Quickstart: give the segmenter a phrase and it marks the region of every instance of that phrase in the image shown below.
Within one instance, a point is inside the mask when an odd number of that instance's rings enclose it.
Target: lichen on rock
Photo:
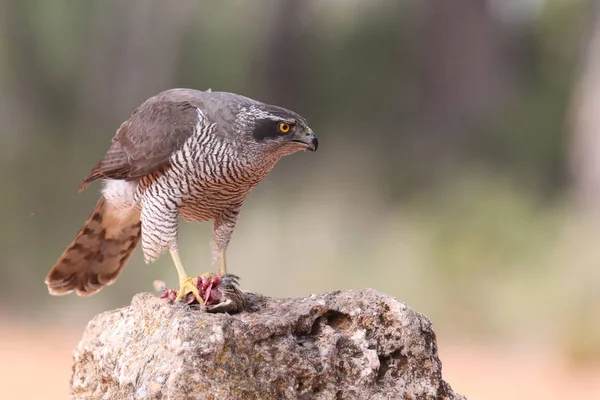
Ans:
[[[232,315],[207,313],[185,305],[171,304],[148,293],[137,294],[130,306],[100,314],[89,323],[75,352],[71,389],[74,399],[353,399],[463,399],[443,380],[435,335],[428,318],[395,299],[371,289],[334,292],[297,299],[276,299],[246,292],[246,311]]]

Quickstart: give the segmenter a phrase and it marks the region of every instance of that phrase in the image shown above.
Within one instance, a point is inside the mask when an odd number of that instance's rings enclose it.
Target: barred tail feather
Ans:
[[[65,295],[75,290],[78,295],[85,296],[94,294],[104,286],[109,285],[115,281],[139,243],[141,231],[140,212],[134,209],[126,211],[112,207],[102,196],[92,213],[73,241],[48,273],[45,282],[51,295]]]

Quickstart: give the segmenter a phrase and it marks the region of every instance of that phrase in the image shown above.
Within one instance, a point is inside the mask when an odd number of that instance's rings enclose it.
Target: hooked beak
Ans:
[[[297,144],[302,145],[306,149],[313,152],[317,150],[318,146],[318,140],[312,129],[308,128],[305,131],[292,137],[291,142]]]

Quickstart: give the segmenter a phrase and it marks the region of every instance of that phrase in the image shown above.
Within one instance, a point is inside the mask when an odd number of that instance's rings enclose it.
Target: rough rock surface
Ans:
[[[182,305],[172,305],[148,293],[137,294],[130,306],[100,314],[89,323],[75,352],[71,388],[73,399],[370,399],[466,399],[454,392],[442,377],[435,336],[429,320],[403,303],[374,290],[367,289],[330,293],[295,299],[275,299],[247,293],[247,310],[235,315],[211,314]]]

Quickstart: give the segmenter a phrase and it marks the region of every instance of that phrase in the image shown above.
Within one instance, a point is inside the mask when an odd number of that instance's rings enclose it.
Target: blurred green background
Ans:
[[[600,6],[593,0],[421,0],[241,1],[219,2],[139,0],[134,1],[0,0],[0,334],[5,360],[12,348],[31,354],[35,340],[55,347],[62,336],[73,347],[87,322],[95,313],[128,304],[135,292],[152,291],[153,279],[176,285],[176,272],[167,254],[151,265],[144,265],[139,248],[118,281],[90,298],[49,296],[43,278],[93,209],[99,190],[97,183],[78,195],[78,185],[105,152],[116,129],[144,99],[172,86],[231,91],[294,110],[306,117],[320,139],[320,151],[286,157],[248,198],[228,251],[229,269],[242,277],[242,288],[272,296],[301,296],[338,289],[372,287],[400,299],[431,318],[438,336],[446,377],[457,391],[490,398],[512,388],[481,384],[484,365],[500,365],[506,354],[530,354],[534,370],[557,360],[557,376],[581,389],[600,381],[600,117]],[[181,247],[187,270],[197,274],[210,270],[210,225],[181,223]],[[41,368],[56,357],[38,349],[40,356],[29,361]],[[547,390],[550,373],[533,393]],[[66,391],[68,370],[59,386]],[[489,356],[488,349],[504,349]]]

